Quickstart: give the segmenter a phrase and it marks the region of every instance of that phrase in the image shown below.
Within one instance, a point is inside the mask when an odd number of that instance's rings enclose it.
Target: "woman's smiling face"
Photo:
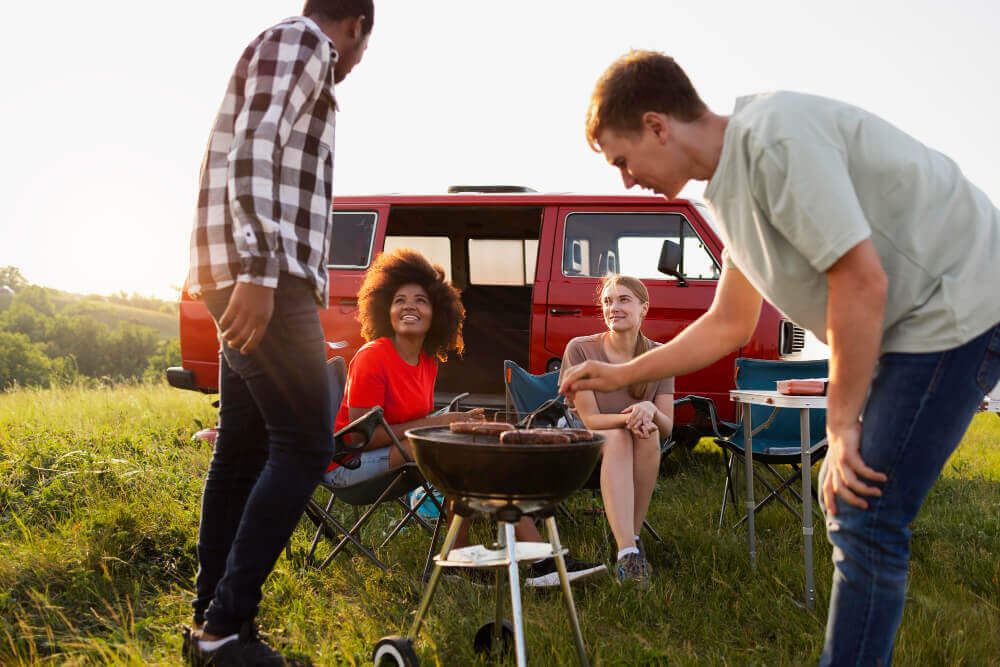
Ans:
[[[425,336],[430,329],[432,318],[432,308],[429,296],[424,288],[417,284],[406,284],[397,289],[390,304],[390,323],[396,335],[411,336]]]
[[[613,284],[606,287],[601,296],[602,309],[605,322],[611,332],[624,332],[639,328],[648,310],[648,304],[642,301],[627,287],[621,284]]]

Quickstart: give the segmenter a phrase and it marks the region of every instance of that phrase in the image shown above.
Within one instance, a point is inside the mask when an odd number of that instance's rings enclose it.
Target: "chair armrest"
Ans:
[[[469,396],[470,392],[462,392],[454,397],[447,406],[429,414],[429,416],[438,416],[450,412],[455,412],[459,409],[461,401]]]
[[[694,395],[690,395],[674,401],[675,408],[681,405],[691,405],[695,411],[695,419],[691,425],[704,437],[711,437],[727,439],[733,436],[738,430],[738,426],[718,418],[714,402],[710,398]]]
[[[372,439],[376,431],[380,426],[387,434],[392,444],[401,454],[405,461],[412,461],[389,426],[384,417],[384,412],[382,406],[376,406],[368,410],[365,414],[334,433],[335,447],[333,460],[350,468],[350,461],[345,464],[341,462],[343,458],[350,456],[363,450]],[[360,442],[350,443],[347,438],[350,434],[359,436]]]
[[[561,398],[557,396],[545,402],[521,420],[518,425],[531,428],[537,425],[554,427],[562,416],[570,423],[570,416],[568,408]]]

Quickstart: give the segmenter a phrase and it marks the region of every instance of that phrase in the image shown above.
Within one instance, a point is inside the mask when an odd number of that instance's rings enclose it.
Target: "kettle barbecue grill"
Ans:
[[[580,663],[589,665],[563,557],[568,551],[561,546],[554,516],[558,504],[587,481],[599,460],[604,438],[596,433],[591,441],[560,444],[501,444],[496,436],[452,433],[448,426],[411,428],[406,434],[413,446],[416,461],[425,478],[453,504],[454,515],[409,632],[405,637],[395,635],[382,638],[375,646],[373,658],[376,665],[394,664],[409,667],[419,664],[413,647],[444,567],[495,567],[496,614],[494,622],[485,624],[476,635],[476,646],[499,648],[503,633],[512,633],[517,666],[526,666],[526,656],[518,563],[553,556],[555,560]],[[498,549],[490,550],[481,545],[452,550],[460,528],[476,511],[493,515],[498,523]],[[513,528],[525,513],[544,519],[550,540],[549,544],[516,542]],[[506,568],[510,587],[512,625],[503,620],[502,568]]]

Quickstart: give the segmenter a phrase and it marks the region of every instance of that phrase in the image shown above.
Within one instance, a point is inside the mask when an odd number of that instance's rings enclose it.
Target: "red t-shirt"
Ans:
[[[335,421],[335,430],[339,430],[350,423],[348,408],[370,408],[378,405],[382,406],[386,421],[390,424],[402,423],[426,417],[433,409],[433,393],[438,366],[435,360],[421,350],[417,366],[411,366],[401,358],[390,338],[384,337],[363,345],[350,362],[344,397]]]

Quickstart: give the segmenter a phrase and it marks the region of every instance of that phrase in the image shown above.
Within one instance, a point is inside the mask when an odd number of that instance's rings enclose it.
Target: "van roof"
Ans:
[[[417,194],[381,193],[383,194],[334,196],[334,208],[359,206],[398,205],[478,206],[489,205],[561,205],[574,206],[585,205],[650,206],[659,207],[680,205],[685,206],[694,204],[690,199],[679,199],[669,200],[657,195],[617,194],[539,193],[503,193]]]

